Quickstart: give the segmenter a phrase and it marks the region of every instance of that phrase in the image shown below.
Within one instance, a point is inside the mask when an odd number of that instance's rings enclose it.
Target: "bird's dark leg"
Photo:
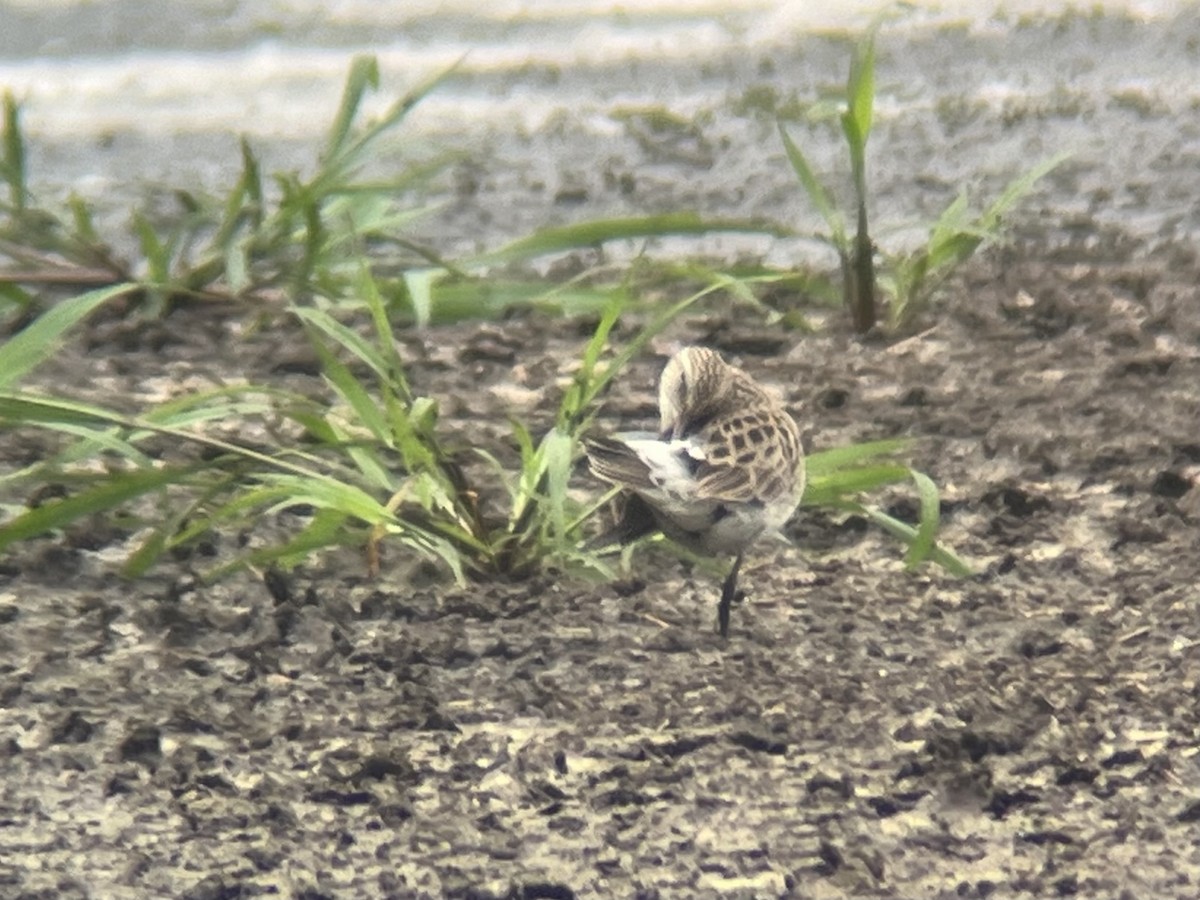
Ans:
[[[718,626],[721,637],[726,639],[728,632],[731,604],[742,598],[738,595],[737,586],[738,577],[742,560],[742,555],[738,554],[731,569],[722,586],[722,592],[718,607]]]

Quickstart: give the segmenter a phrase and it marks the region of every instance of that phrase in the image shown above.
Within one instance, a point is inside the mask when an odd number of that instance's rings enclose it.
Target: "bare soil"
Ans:
[[[239,542],[233,534],[130,585],[112,574],[123,536],[94,529],[33,541],[2,561],[0,626],[0,894],[7,896],[401,896],[1196,897],[1200,892],[1200,829],[1197,583],[1197,380],[1200,375],[1200,265],[1191,251],[1173,247],[1122,263],[1118,240],[1088,253],[1065,247],[1039,257],[1029,241],[971,264],[932,329],[899,344],[860,342],[836,327],[811,337],[780,333],[716,308],[681,323],[669,339],[709,342],[783,392],[804,423],[810,449],[902,433],[919,438],[918,462],[946,489],[944,540],[981,566],[975,579],[903,571],[896,546],[860,524],[801,512],[791,548],[764,546],[745,577],[751,591],[725,644],[712,633],[716,582],[659,551],[641,555],[619,584],[592,586],[544,575],[529,582],[458,587],[400,558],[372,583],[355,555],[333,556],[266,584],[247,574],[206,586],[193,573]],[[401,335],[419,389],[442,399],[447,427],[481,416],[467,440],[502,435],[504,399],[526,388],[530,407],[548,410],[582,337],[560,321],[523,317]],[[286,328],[229,341],[237,322],[211,311],[182,310],[156,324],[97,320],[52,373],[61,386],[134,393],[163,371],[181,383],[206,371],[239,371],[320,390]],[[651,391],[660,360],[647,356],[609,402],[606,425],[639,425],[653,412]],[[10,464],[36,451],[36,437],[3,444]]]
[[[763,545],[742,574],[749,592],[725,643],[713,633],[717,580],[660,550],[643,551],[618,583],[595,586],[546,572],[529,581],[456,587],[440,573],[392,551],[374,582],[355,553],[329,554],[286,576],[237,575],[210,586],[196,575],[259,535],[224,533],[130,584],[115,575],[129,535],[97,524],[27,543],[0,560],[0,898],[458,897],[1200,898],[1200,531],[1200,262],[1193,247],[1196,109],[1064,94],[1052,109],[933,106],[924,126],[892,121],[878,141],[886,183],[884,207],[940,209],[963,180],[938,166],[956,128],[955,165],[978,169],[978,147],[1000,139],[1032,163],[1060,147],[1050,130],[1107,137],[1122,156],[1086,144],[1010,244],[975,260],[955,278],[927,329],[900,343],[855,340],[838,321],[813,336],[767,328],[745,309],[714,303],[686,319],[631,368],[606,403],[604,427],[639,427],[653,418],[653,385],[670,341],[705,342],[785,394],[813,450],[901,434],[917,438],[915,462],[944,488],[944,541],[979,567],[974,579],[904,570],[896,544],[863,524],[802,510],[791,527],[795,546]],[[682,208],[785,216],[774,130],[717,117],[717,162],[664,159],[627,136],[604,166],[637,175],[607,187],[582,115],[557,134],[499,137],[443,224],[449,239],[518,237],[551,190],[586,172],[585,190],[553,204],[562,216]],[[228,310],[184,308],[159,321],[100,315],[40,377],[60,392],[118,403],[243,377],[304,391],[323,391],[314,361],[286,323],[256,330]],[[416,389],[441,401],[444,429],[463,443],[503,448],[509,412],[546,423],[590,324],[519,314],[505,321],[397,333]],[[936,34],[950,52],[922,55],[921,40],[890,50],[887,65],[938,66],[934,86],[953,94],[977,57],[1001,65],[1016,48],[1058,78],[1060,53],[1087,61],[1125,52],[1142,61],[1164,46],[1178,55],[1200,20],[1182,16],[1173,28],[1082,16],[1000,35]],[[39,434],[4,434],[0,466],[24,465],[46,451]],[[830,40],[819,62],[840,80],[845,41]],[[550,172],[499,179],[495,171],[519,157]],[[725,191],[747,171],[764,173],[771,190]],[[942,179],[914,187],[912,173],[928,169]],[[798,50],[778,65],[816,65]]]

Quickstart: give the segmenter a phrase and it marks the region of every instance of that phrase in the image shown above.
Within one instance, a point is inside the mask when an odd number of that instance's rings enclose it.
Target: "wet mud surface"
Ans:
[[[812,336],[780,331],[718,301],[698,309],[638,360],[605,403],[604,428],[640,427],[653,418],[653,382],[672,341],[705,342],[783,393],[813,450],[901,434],[916,438],[915,462],[943,487],[943,540],[978,566],[974,579],[903,570],[897,545],[859,523],[802,510],[790,527],[793,546],[761,545],[742,573],[750,598],[735,611],[728,643],[714,635],[717,579],[648,547],[615,584],[595,585],[554,577],[462,587],[392,551],[375,581],[355,553],[329,554],[283,577],[243,574],[209,585],[195,574],[237,551],[242,535],[228,534],[130,584],[115,575],[129,535],[95,526],[29,542],[0,559],[0,897],[964,897],[1188,898],[1200,896],[1200,487],[1200,260],[1189,242],[1194,206],[1172,218],[1184,175],[1194,179],[1195,110],[1133,101],[1017,116],[1003,136],[1042,159],[1044,128],[1148,134],[1147,167],[1105,188],[1110,157],[1092,147],[1051,179],[1008,245],[975,259],[949,284],[944,307],[919,334],[896,343],[856,341],[838,321]],[[117,404],[242,376],[301,391],[324,390],[300,334],[286,326],[253,330],[227,310],[181,309],[159,322],[100,316],[38,378],[60,391]],[[416,391],[439,398],[447,433],[507,453],[507,412],[546,425],[590,324],[519,314],[505,321],[397,333]],[[779,192],[726,196],[696,175],[715,163],[666,162],[644,147],[625,152],[647,210],[684,207],[778,216]],[[441,226],[454,242],[481,222],[472,196],[530,214],[592,154],[588,135],[567,130],[540,187],[522,175],[464,190]],[[22,466],[46,451],[42,436],[21,432],[0,443],[0,465]],[[948,176],[918,200],[888,188],[881,203],[941,207],[959,178]],[[910,132],[902,160],[936,160],[943,131]],[[970,107],[961,128],[986,137],[1004,111]],[[613,211],[593,184],[570,209],[581,217]],[[791,176],[753,155],[737,163],[786,182]],[[1068,36],[1111,28],[1072,20]]]
[[[796,547],[763,546],[745,574],[750,600],[736,611],[728,644],[713,634],[715,580],[650,549],[617,584],[594,586],[551,578],[458,588],[398,558],[373,583],[355,556],[330,556],[282,578],[237,577],[209,586],[194,579],[202,559],[169,563],[132,585],[115,577],[106,535],[83,532],[31,542],[4,560],[1,587],[0,894],[7,896],[417,896],[1192,897],[1200,888],[1197,495],[1200,320],[1196,256],[1178,248],[1115,263],[1116,245],[1087,258],[1066,249],[1043,258],[1022,242],[975,262],[952,289],[956,300],[932,330],[898,344],[861,344],[836,327],[811,337],[780,334],[715,308],[680,323],[668,339],[708,341],[784,392],[813,449],[901,433],[919,438],[918,461],[945,489],[945,540],[980,566],[976,579],[903,572],[896,547],[874,532],[803,511],[792,524]],[[556,378],[583,340],[558,321],[531,317],[402,335],[419,389],[443,399],[447,422],[493,411],[474,435],[485,443],[503,433],[502,400],[519,387],[531,407],[552,410]],[[95,323],[90,354],[58,363],[58,376],[136,385],[166,365],[177,376],[213,365],[266,376],[296,349],[286,329],[235,342],[214,340],[230,323],[210,312],[182,311],[153,326]],[[651,386],[661,361],[647,353],[606,407],[606,425],[636,425],[652,412]],[[110,345],[123,328],[154,333],[158,351]],[[238,536],[221,535],[211,552],[231,550]]]

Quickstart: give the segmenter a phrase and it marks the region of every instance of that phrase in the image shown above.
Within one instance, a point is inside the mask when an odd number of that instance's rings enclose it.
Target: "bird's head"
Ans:
[[[708,348],[692,346],[678,351],[668,362],[660,378],[659,389],[660,433],[664,438],[682,436],[721,411],[733,398],[735,382],[733,371],[717,352]]]

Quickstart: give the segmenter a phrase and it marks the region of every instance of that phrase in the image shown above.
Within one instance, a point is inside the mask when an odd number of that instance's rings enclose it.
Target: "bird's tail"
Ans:
[[[585,448],[592,473],[602,479],[618,486],[637,488],[648,488],[653,486],[648,465],[644,459],[625,442],[614,438],[601,437],[585,440]]]

